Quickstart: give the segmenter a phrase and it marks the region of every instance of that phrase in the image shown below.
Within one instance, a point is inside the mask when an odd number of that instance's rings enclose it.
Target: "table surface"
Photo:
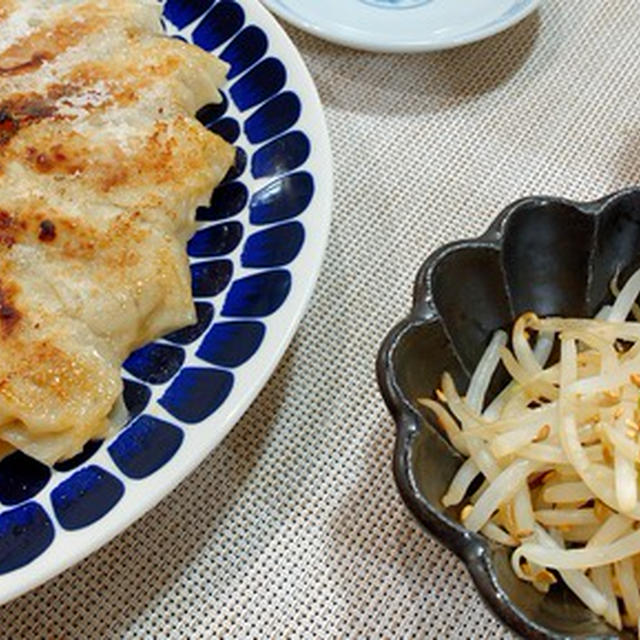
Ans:
[[[398,498],[390,469],[394,427],[378,394],[374,373],[376,350],[389,327],[409,309],[413,275],[427,254],[444,242],[479,233],[506,204],[523,196],[540,193],[589,200],[637,182],[640,171],[640,131],[638,103],[640,92],[640,13],[635,0],[546,0],[539,12],[511,30],[487,41],[439,54],[404,56],[361,53],[339,48],[287,27],[310,69],[325,106],[333,145],[336,181],[333,231],[325,264],[311,308],[282,364],[256,402],[219,448],[174,493],[110,544],[72,569],[0,610],[0,636],[8,638],[241,638],[356,637],[501,638],[509,636],[483,605],[461,563],[418,529]]]

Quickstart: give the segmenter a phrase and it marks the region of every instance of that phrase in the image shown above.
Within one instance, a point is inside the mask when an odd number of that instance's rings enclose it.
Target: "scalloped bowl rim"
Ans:
[[[414,283],[412,308],[409,314],[392,328],[385,338],[380,348],[376,365],[378,384],[384,400],[396,424],[396,438],[393,459],[393,472],[398,489],[405,505],[421,526],[439,542],[455,553],[464,563],[481,595],[493,613],[512,629],[533,639],[558,640],[587,637],[576,635],[570,636],[555,632],[534,622],[510,602],[509,598],[499,586],[496,573],[489,554],[490,545],[484,537],[469,531],[434,508],[426,497],[413,484],[409,457],[413,436],[420,432],[425,421],[404,395],[398,384],[392,356],[396,347],[407,332],[416,327],[433,321],[439,316],[433,302],[431,278],[435,267],[444,256],[466,246],[487,247],[501,250],[505,224],[514,213],[527,206],[542,206],[552,203],[568,206],[586,215],[597,216],[615,201],[640,192],[640,186],[634,186],[610,194],[596,200],[576,201],[567,198],[548,196],[531,196],[520,199],[505,207],[493,220],[481,235],[448,243],[431,252],[418,271]],[[622,637],[612,628],[612,635],[589,635],[590,640],[614,640]]]

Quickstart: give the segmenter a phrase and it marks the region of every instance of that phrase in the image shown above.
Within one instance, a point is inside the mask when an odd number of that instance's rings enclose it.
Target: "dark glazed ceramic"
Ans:
[[[587,204],[546,197],[527,198],[509,206],[480,238],[453,243],[436,251],[421,268],[416,280],[412,313],[389,333],[381,348],[377,364],[378,380],[385,400],[398,426],[393,470],[400,493],[412,513],[423,526],[464,561],[486,603],[503,622],[526,638],[545,639],[597,639],[632,638],[630,633],[619,634],[586,609],[567,589],[557,586],[545,597],[513,575],[506,549],[466,530],[459,523],[457,509],[444,509],[439,501],[462,459],[441,434],[428,411],[418,405],[417,398],[432,396],[444,370],[451,372],[460,388],[465,390],[470,374],[495,329],[508,327],[518,315],[530,309],[541,315],[590,316],[607,300],[609,281],[620,270],[622,282],[640,263],[640,188],[633,188]]]

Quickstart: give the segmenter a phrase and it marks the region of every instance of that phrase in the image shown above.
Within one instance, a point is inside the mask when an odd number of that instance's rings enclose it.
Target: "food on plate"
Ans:
[[[196,321],[185,244],[195,230],[195,208],[206,202],[233,162],[234,149],[195,120],[195,111],[208,102],[219,101],[227,66],[199,48],[162,35],[159,4],[153,0],[0,0],[0,441],[48,464],[75,455],[89,439],[106,436],[120,421],[122,385],[120,366],[132,351],[159,336]]]
[[[640,320],[640,310],[634,302],[640,291],[640,269],[629,279],[612,306],[604,307],[594,319],[540,318],[530,312],[520,317],[513,326],[510,349],[506,332],[496,332],[476,368],[464,397],[460,395],[450,375],[445,373],[436,400],[421,400],[434,414],[453,445],[465,458],[441,501],[447,507],[458,506],[463,525],[513,549],[512,566],[517,575],[544,592],[560,580],[586,605],[616,628],[638,627],[640,616],[640,506],[638,476],[640,457],[640,323],[627,319],[631,313]],[[501,362],[511,380],[494,399],[487,399],[487,390]],[[554,345],[559,345],[557,358],[549,359]]]

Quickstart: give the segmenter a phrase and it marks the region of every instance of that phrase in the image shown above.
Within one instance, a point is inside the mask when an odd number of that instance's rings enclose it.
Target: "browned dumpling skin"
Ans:
[[[48,464],[75,455],[89,439],[105,436],[112,424],[110,417],[122,394],[121,363],[137,347],[195,320],[185,245],[195,229],[195,209],[206,201],[233,163],[233,148],[194,119],[197,108],[220,99],[218,89],[224,81],[227,66],[200,49],[162,35],[158,3],[152,0],[0,0],[0,440]]]

